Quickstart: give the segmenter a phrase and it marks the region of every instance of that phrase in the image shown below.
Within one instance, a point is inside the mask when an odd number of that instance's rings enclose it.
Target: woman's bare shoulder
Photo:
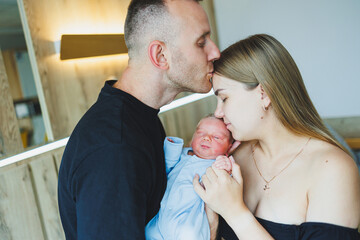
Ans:
[[[309,175],[311,179],[311,185],[308,191],[308,197],[309,201],[307,215],[307,221],[318,221],[331,223],[348,227],[357,227],[360,222],[360,208],[359,204],[360,198],[360,184],[359,171],[355,162],[349,155],[339,148],[331,144],[319,140],[315,140],[308,154],[311,165],[309,169]]]
[[[338,147],[326,142],[319,140],[312,140],[316,142],[312,146],[308,154],[308,158],[312,163],[312,170],[318,174],[314,174],[314,177],[318,177],[322,174],[326,175],[332,173],[330,174],[349,175],[350,173],[350,177],[358,177],[359,173],[357,166],[354,160],[348,154]],[[321,181],[321,178],[317,179]]]

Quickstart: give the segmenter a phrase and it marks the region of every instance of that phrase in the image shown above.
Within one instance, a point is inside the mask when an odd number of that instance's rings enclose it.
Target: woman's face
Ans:
[[[234,139],[241,141],[246,141],[254,139],[257,137],[257,133],[262,120],[261,118],[263,114],[261,98],[261,93],[259,89],[259,86],[251,90],[247,90],[244,84],[228,78],[215,74],[214,73],[213,81],[213,89],[217,98],[217,107],[215,111],[215,116],[219,118],[223,118],[227,128],[232,132]]]

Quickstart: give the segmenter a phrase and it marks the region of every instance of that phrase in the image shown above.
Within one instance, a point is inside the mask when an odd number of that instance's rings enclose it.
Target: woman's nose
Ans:
[[[223,118],[224,116],[221,106],[218,104],[214,113],[215,117],[219,118]]]

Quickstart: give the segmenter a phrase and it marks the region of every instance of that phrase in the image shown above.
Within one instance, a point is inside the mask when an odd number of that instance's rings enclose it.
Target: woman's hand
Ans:
[[[239,164],[233,163],[232,166],[232,177],[224,170],[210,167],[207,169],[206,174],[202,176],[202,182],[204,186],[203,188],[200,184],[198,175],[195,176],[193,182],[194,189],[207,205],[209,207],[214,211],[221,215],[233,230],[239,239],[247,240],[248,239],[273,239],[271,236],[256,219],[246,206],[243,200],[243,182]],[[231,161],[233,162],[233,159],[231,155]]]
[[[243,212],[247,212],[248,210],[244,203],[243,198],[243,180],[241,175],[240,166],[236,164],[232,156],[230,156],[230,161],[233,162],[232,177],[224,170],[220,170],[216,168],[208,168],[205,175],[202,176],[202,182],[204,186],[203,188],[199,182],[199,177],[197,174],[194,178],[193,183],[194,189],[196,192],[210,208],[219,214],[223,216],[225,220],[232,218],[235,213],[240,214]]]

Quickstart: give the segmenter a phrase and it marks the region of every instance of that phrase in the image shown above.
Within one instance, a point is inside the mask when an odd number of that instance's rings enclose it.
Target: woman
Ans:
[[[194,189],[210,208],[223,217],[219,221],[219,234],[226,239],[320,239],[360,239],[357,229],[360,222],[360,182],[357,166],[344,148],[333,138],[324,125],[309,97],[297,66],[288,52],[277,40],[270,36],[262,34],[252,36],[236,43],[224,50],[219,61],[215,61],[215,74],[213,78],[213,88],[218,99],[218,105],[214,115],[223,119],[235,139],[243,142],[234,154],[233,177],[229,176],[225,171],[209,168],[202,179],[205,189],[200,186],[197,175],[194,180]]]

